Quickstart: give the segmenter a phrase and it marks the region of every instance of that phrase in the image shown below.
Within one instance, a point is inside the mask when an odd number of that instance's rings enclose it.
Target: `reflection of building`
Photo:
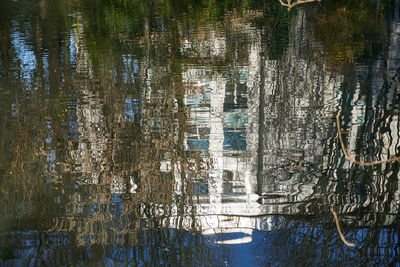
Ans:
[[[229,53],[225,37],[191,41],[187,40],[182,43],[182,53],[189,56],[199,56],[208,60],[183,65],[183,70],[173,87],[162,88],[162,78],[168,75],[168,66],[158,66],[149,53],[140,61],[129,54],[123,56],[122,82],[131,84],[140,78],[144,88],[141,95],[123,98],[118,121],[133,125],[141,115],[141,146],[133,158],[132,153],[125,160],[138,162],[134,172],[127,171],[125,180],[121,175],[106,173],[111,176],[111,192],[115,195],[126,193],[130,181],[138,184],[138,190],[131,190],[132,193],[142,192],[142,200],[152,202],[159,210],[164,205],[172,205],[165,226],[176,227],[182,216],[193,215],[195,223],[191,219],[183,224],[189,228],[193,225],[208,232],[215,225],[228,231],[243,229],[254,229],[265,230],[271,228],[272,215],[314,213],[307,207],[310,201],[322,198],[320,182],[324,172],[332,166],[332,156],[326,153],[328,140],[332,139],[334,116],[342,102],[340,91],[343,77],[329,73],[322,59],[308,57],[306,48],[311,44],[313,50],[321,51],[321,47],[311,42],[312,34],[306,30],[304,15],[300,10],[291,29],[289,47],[281,60],[272,60],[262,56],[263,45],[260,31],[252,27],[244,31],[248,38],[240,53]],[[95,183],[105,166],[108,139],[99,97],[93,92],[84,87],[83,101],[77,103],[70,124],[76,133],[71,132],[71,136],[78,136],[78,148],[72,153],[81,166],[83,174],[92,177],[85,183]],[[246,54],[246,59],[234,59],[229,67],[215,67],[210,62],[221,61],[229,54]],[[365,113],[365,105],[357,89],[353,95],[358,107],[355,111],[361,119]],[[180,208],[188,198],[192,204],[182,215]],[[327,187],[334,188],[338,183],[329,181]],[[84,162],[90,156],[94,157],[91,162]],[[231,221],[222,227],[221,221]],[[82,70],[85,64],[77,62]],[[176,119],[184,113],[183,119]],[[178,151],[183,148],[185,153]]]
[[[397,169],[383,164],[384,176],[379,168],[370,171],[356,167],[342,157],[335,138],[334,114],[346,103],[352,117],[343,119],[348,129],[347,147],[355,156],[360,149],[360,136],[364,137],[374,120],[381,120],[382,132],[374,133],[383,144],[379,156],[386,158],[398,152],[399,138],[399,125],[397,93],[398,73],[398,18],[394,20],[388,59],[377,63],[372,69],[381,75],[373,75],[372,90],[382,90],[373,94],[372,105],[362,88],[363,83],[355,79],[351,92],[340,94],[343,76],[330,74],[322,60],[311,58],[305,51],[311,37],[305,29],[303,14],[300,9],[293,21],[289,47],[281,60],[271,60],[260,53],[265,49],[260,30],[250,27],[242,29],[246,40],[238,53],[229,53],[228,39],[213,28],[205,39],[193,45],[188,37],[182,44],[182,51],[189,50],[200,55],[204,62],[183,64],[183,71],[169,76],[168,64],[152,59],[152,53],[147,53],[143,61],[128,53],[122,55],[122,70],[113,77],[126,85],[140,84],[138,92],[123,96],[113,103],[114,112],[109,112],[101,91],[92,88],[95,78],[83,35],[83,27],[79,22],[71,32],[71,61],[76,67],[74,82],[74,94],[70,94],[67,116],[69,134],[67,138],[71,166],[59,193],[56,202],[68,201],[52,228],[41,227],[41,232],[10,233],[14,241],[29,240],[29,245],[20,243],[27,258],[38,242],[44,249],[54,237],[55,247],[64,242],[65,247],[72,250],[69,241],[96,251],[94,244],[104,245],[99,251],[110,244],[114,255],[120,254],[115,248],[141,245],[138,235],[151,229],[162,232],[167,228],[198,230],[204,235],[222,234],[217,244],[240,244],[253,242],[256,230],[268,231],[281,228],[290,216],[316,215],[323,208],[339,207],[341,213],[354,213],[359,208],[370,208],[366,216],[384,217],[384,225],[395,224],[399,201]],[[56,164],[63,155],[56,155],[57,125],[49,121],[44,135],[47,151],[48,182],[55,182]],[[371,105],[374,109],[390,111],[371,120]],[[368,77],[368,67],[358,66],[356,75]],[[224,61],[225,57],[238,54],[245,55],[241,60]],[[167,234],[162,239],[149,235],[151,241],[169,240],[171,236]],[[343,197],[335,189],[340,186],[347,188]],[[158,252],[157,247],[148,241],[146,248]],[[367,226],[375,220],[351,223]],[[238,232],[243,234],[231,239],[223,237]],[[372,188],[372,194],[364,194],[367,186]],[[213,60],[226,63],[213,65]],[[383,78],[383,66],[388,70]],[[22,210],[32,210],[27,204]],[[18,211],[18,216],[30,216]]]
[[[257,31],[250,32],[252,43],[247,46],[248,65],[221,71],[222,75],[206,65],[188,65],[183,74],[184,80],[188,87],[185,97],[185,101],[190,119],[190,129],[186,134],[186,150],[198,153],[194,155],[204,158],[206,177],[189,177],[193,183],[199,204],[195,204],[193,213],[198,215],[198,222],[203,227],[224,220],[217,216],[237,215],[232,222],[248,219],[249,225],[253,224],[253,220],[246,217],[273,214],[300,214],[316,212],[308,208],[308,203],[324,197],[320,188],[326,171],[332,167],[332,155],[327,154],[328,144],[332,138],[336,127],[334,118],[342,102],[341,88],[343,84],[343,75],[331,74],[322,59],[315,58],[311,59],[307,56],[308,51],[321,51],[323,47],[311,42],[313,33],[308,31],[304,15],[300,10],[298,17],[294,21],[288,50],[281,61],[260,58],[261,42],[257,36]],[[362,124],[365,116],[365,100],[356,89],[354,96],[353,124]],[[349,198],[349,203],[343,204],[343,212],[351,212],[359,205]],[[334,190],[338,181],[328,182],[328,187]],[[349,133],[353,138],[357,136],[356,128]],[[351,152],[356,141],[349,141]],[[396,127],[397,120],[391,123],[391,128]],[[337,179],[337,174],[333,172],[333,178]],[[209,222],[201,222],[207,217]],[[346,161],[344,168],[350,166]],[[391,154],[396,153],[392,147]]]
[[[178,78],[174,77],[171,83],[163,84],[162,79],[168,77],[168,66],[161,65],[147,52],[142,60],[130,54],[121,55],[123,67],[112,77],[124,84],[140,84],[144,87],[139,93],[121,97],[118,103],[117,113],[114,117],[119,124],[130,127],[126,129],[119,125],[112,129],[114,135],[110,134],[104,112],[104,101],[84,77],[92,75],[91,64],[86,51],[81,26],[72,32],[73,54],[77,77],[74,82],[80,93],[79,97],[72,95],[68,114],[70,137],[70,154],[72,158],[73,172],[81,174],[80,185],[106,185],[119,209],[128,209],[121,196],[129,192],[142,201],[154,205],[154,216],[164,216],[163,226],[201,229],[206,233],[218,229],[222,232],[237,231],[266,230],[274,228],[274,215],[279,214],[295,215],[316,212],[308,208],[309,202],[322,197],[320,189],[324,171],[332,167],[332,156],[326,153],[328,140],[332,139],[334,116],[342,101],[340,93],[343,76],[330,74],[322,60],[308,57],[305,46],[310,45],[311,33],[307,32],[303,13],[299,11],[292,27],[288,49],[281,60],[272,60],[262,55],[263,45],[260,30],[254,28],[242,29],[247,41],[242,47],[232,48],[226,45],[227,37],[212,33],[213,38],[183,42],[181,51],[189,58]],[[357,84],[352,100],[354,105],[352,121],[351,138],[356,137],[366,111],[366,104]],[[230,61],[229,66],[217,67],[211,63],[224,60],[226,55],[240,55],[246,57]],[[72,196],[72,207],[79,207],[70,213],[80,213],[80,194]],[[135,130],[140,132],[140,140],[135,143],[133,134],[124,139],[124,133]],[[93,206],[108,202],[100,196],[101,200],[89,202]],[[164,205],[170,205],[167,215],[160,215]],[[393,153],[397,140],[395,136],[389,145]],[[355,152],[354,140],[349,140],[349,150]],[[327,188],[335,188],[337,181],[328,181]],[[392,133],[397,126],[396,119],[390,123]],[[191,54],[206,60],[193,62]],[[120,211],[109,215],[108,219],[120,216]],[[92,214],[100,221],[102,211]],[[312,43],[312,49],[320,51],[321,47]],[[242,49],[234,54],[228,49]],[[150,217],[143,212],[138,216]],[[184,205],[186,211],[179,210]],[[112,163],[113,170],[108,169]]]
[[[338,104],[338,87],[341,83],[326,71],[323,64],[301,59],[301,45],[307,36],[302,33],[304,27],[301,13],[298,19],[299,23],[294,25],[290,47],[284,59],[280,62],[261,58],[262,42],[258,30],[248,31],[250,43],[246,49],[248,57],[247,65],[236,67],[231,70],[225,70],[224,79],[210,67],[188,65],[183,75],[185,83],[190,86],[185,95],[191,127],[186,136],[187,151],[197,151],[207,162],[206,178],[190,177],[195,185],[197,197],[201,201],[194,208],[201,228],[207,229],[207,225],[218,224],[223,216],[232,216],[230,227],[258,229],[255,225],[264,225],[267,230],[270,217],[266,217],[259,222],[248,216],[259,216],[271,214],[297,214],[302,203],[315,195],[313,189],[320,176],[308,176],[308,172],[291,170],[285,167],[288,163],[287,155],[291,155],[299,161],[310,163],[320,162],[324,154],[324,142],[328,137],[333,115]],[[259,124],[260,116],[264,121]]]
[[[340,81],[336,77],[329,74],[321,63],[301,59],[305,40],[310,37],[304,34],[305,27],[302,13],[293,27],[291,43],[284,59],[279,61],[261,59],[262,44],[260,34],[255,30],[246,31],[251,42],[246,49],[248,57],[247,65],[226,70],[225,79],[214,73],[211,67],[188,65],[183,75],[186,84],[192,86],[187,91],[185,99],[191,121],[190,130],[187,134],[187,150],[207,152],[205,158],[209,159],[208,180],[201,179],[203,191],[200,198],[209,199],[205,203],[214,203],[225,204],[239,202],[251,203],[258,198],[255,193],[261,195],[264,203],[275,203],[291,201],[300,202],[313,195],[313,187],[318,181],[318,176],[312,178],[305,173],[289,171],[284,169],[289,160],[287,155],[310,164],[320,161],[323,157],[324,141],[329,137],[332,118],[338,103]],[[261,132],[259,128],[260,106],[263,108],[262,113]],[[259,87],[264,85],[262,95]]]
[[[259,66],[259,53],[260,39],[255,32],[254,44],[250,44],[250,61],[249,66],[241,66],[226,73],[227,78],[222,77],[220,73],[216,75],[214,70],[203,66],[189,65],[183,74],[184,81],[189,87],[186,92],[185,101],[190,119],[190,129],[186,134],[186,149],[190,151],[198,151],[197,155],[204,158],[207,163],[207,177],[190,177],[202,202],[210,204],[253,201],[257,199],[255,195],[255,185],[257,166],[258,105],[259,73],[257,66]],[[222,50],[221,55],[225,54]],[[249,94],[252,98],[248,98]]]

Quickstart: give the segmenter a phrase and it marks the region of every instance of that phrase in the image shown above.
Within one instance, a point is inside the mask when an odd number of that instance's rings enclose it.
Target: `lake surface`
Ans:
[[[296,6],[289,12],[276,0],[255,1],[159,0],[145,1],[59,0],[0,0],[0,266],[338,266],[387,265],[400,263],[399,207],[400,203],[399,165],[400,147],[400,0],[384,1],[325,1]],[[356,247],[349,247],[340,239],[332,211],[337,211],[343,236]],[[338,134],[349,156],[345,156]],[[363,164],[381,160],[387,160],[379,164]],[[342,132],[337,131],[337,114]]]

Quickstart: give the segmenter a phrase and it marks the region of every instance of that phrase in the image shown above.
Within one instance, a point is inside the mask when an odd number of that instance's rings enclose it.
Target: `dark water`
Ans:
[[[340,144],[335,116],[340,115],[344,144],[352,157],[363,162],[391,159],[400,155],[399,113],[400,107],[400,1],[324,1],[295,7],[289,12],[276,1],[162,1],[76,0],[70,1],[0,0],[0,266],[286,266],[387,265],[400,263],[399,230],[399,163],[394,160],[369,167],[346,160]],[[347,240],[355,244],[355,248],[348,247],[340,239],[332,213],[334,209],[338,214],[342,230]]]

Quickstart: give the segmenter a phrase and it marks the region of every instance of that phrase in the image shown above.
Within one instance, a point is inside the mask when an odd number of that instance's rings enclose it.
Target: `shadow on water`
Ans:
[[[341,143],[352,158],[366,163],[399,157],[399,62],[400,1],[325,1],[295,7],[289,12],[276,1],[182,1],[108,1],[94,0],[62,1],[0,1],[0,264],[7,266],[64,265],[173,266],[366,265],[399,263],[398,209],[399,199],[399,162],[393,161],[367,167],[345,158]],[[332,213],[337,212],[344,237],[356,247],[347,247],[340,239]],[[340,121],[342,141],[338,138],[336,114]]]

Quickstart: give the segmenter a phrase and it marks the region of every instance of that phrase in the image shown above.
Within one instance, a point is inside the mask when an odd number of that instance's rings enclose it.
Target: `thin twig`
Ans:
[[[355,247],[355,244],[353,243],[349,243],[345,238],[340,228],[340,227],[337,215],[335,211],[333,210],[332,212],[335,220],[338,232],[340,237],[344,244],[345,244],[350,247]]]
[[[283,6],[289,7],[288,8],[288,12],[290,10],[292,6],[291,5],[291,0],[286,0],[289,2],[285,3],[282,1],[284,0],[279,0],[280,4]]]
[[[320,0],[298,0],[292,3],[292,0],[285,0],[287,1],[286,4],[283,0],[279,0],[280,4],[284,6],[288,7],[288,11],[290,11],[292,7],[296,6],[297,5],[307,3],[319,1],[318,2],[322,1]]]
[[[342,150],[347,160],[348,160],[356,164],[363,166],[370,166],[380,164],[387,162],[392,162],[396,161],[400,163],[400,158],[398,157],[393,156],[389,159],[377,161],[368,162],[364,162],[358,161],[350,156],[350,153],[348,153],[344,145],[343,139],[342,136],[340,123],[339,114],[336,117],[337,124],[337,128],[340,141]],[[359,158],[362,159],[362,157]]]

